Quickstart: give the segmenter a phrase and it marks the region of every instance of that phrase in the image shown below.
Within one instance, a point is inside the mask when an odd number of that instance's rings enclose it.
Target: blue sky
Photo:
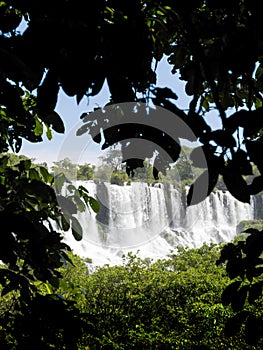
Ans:
[[[75,136],[75,132],[82,124],[79,118],[82,113],[92,111],[94,107],[103,105],[108,102],[109,96],[109,92],[106,83],[99,95],[91,98],[83,98],[78,106],[75,97],[68,97],[62,90],[60,91],[56,110],[63,119],[66,129],[65,134],[58,134],[54,132],[52,140],[48,140],[44,134],[44,141],[35,145],[24,140],[20,153],[26,155],[31,158],[35,158],[36,162],[47,162],[50,167],[54,161],[68,157],[73,161],[79,163],[86,163],[96,164],[98,157],[102,155],[99,145],[95,144],[87,134],[77,139]],[[184,93],[184,83],[176,76],[171,74],[171,68],[164,57],[157,67],[157,86],[162,87],[168,86],[178,94],[178,99],[176,103],[180,108],[188,108],[189,97]],[[213,128],[219,127],[219,119],[213,114],[207,117],[209,124],[212,122]]]

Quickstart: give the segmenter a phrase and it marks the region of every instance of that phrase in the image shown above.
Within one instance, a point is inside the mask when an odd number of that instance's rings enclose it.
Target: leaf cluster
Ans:
[[[73,197],[66,198],[54,190],[54,186],[58,189],[59,181],[54,181],[54,177],[43,166],[33,164],[31,160],[26,157],[7,153],[0,156],[0,217],[2,225],[1,234],[0,257],[2,264],[0,268],[1,301],[9,300],[6,306],[1,307],[0,334],[0,343],[2,348],[12,349],[8,336],[12,336],[16,349],[23,349],[26,343],[31,344],[33,348],[52,348],[54,344],[65,344],[61,337],[67,328],[66,322],[74,322],[77,310],[73,304],[52,295],[42,296],[39,286],[46,285],[49,290],[58,287],[61,274],[59,270],[65,262],[70,260],[67,254],[70,249],[63,241],[62,231],[71,230],[76,239],[80,239],[82,235],[82,229],[78,221],[73,215],[81,203],[83,211],[87,205],[97,212],[99,208],[95,199],[89,196],[87,190],[83,187],[71,187]],[[68,349],[73,349],[72,341],[69,338],[66,342]],[[56,311],[65,318],[62,323],[59,315],[55,316]],[[64,200],[68,205],[62,206],[59,202]],[[34,338],[30,335],[35,328]],[[63,182],[60,178],[60,185],[63,186]],[[76,339],[74,335],[71,339]],[[19,334],[18,329],[22,330]]]
[[[162,107],[178,116],[194,132],[195,140],[188,135],[179,134],[174,139],[158,128],[153,128],[146,122],[126,124],[123,118],[112,124],[113,115],[97,118],[96,114],[82,114],[84,124],[79,134],[89,131],[95,142],[101,143],[101,128],[105,141],[101,148],[107,148],[122,141],[122,152],[128,175],[133,175],[136,168],[143,166],[143,161],[154,153],[158,153],[153,166],[153,176],[157,180],[159,172],[165,173],[169,165],[166,155],[175,163],[180,154],[179,137],[200,142],[207,164],[196,165],[207,169],[190,190],[188,197],[188,205],[202,201],[214,188],[220,175],[233,196],[244,202],[249,202],[250,196],[262,190],[262,160],[260,156],[262,147],[262,73],[263,39],[261,34],[260,1],[251,3],[241,0],[215,5],[213,1],[200,1],[172,2],[168,0],[128,1],[124,3],[114,0],[97,2],[93,4],[61,0],[54,4],[50,2],[43,4],[30,1],[23,3],[13,0],[1,3],[2,28],[1,33],[1,109],[4,117],[3,133],[5,141],[2,146],[6,151],[7,144],[14,144],[19,150],[22,138],[28,138],[32,141],[40,141],[44,126],[49,138],[53,137],[51,131],[64,132],[63,122],[55,110],[60,87],[68,96],[75,96],[79,103],[84,96],[95,96],[101,89],[106,78],[111,95],[110,103],[133,102],[151,104]],[[167,56],[174,73],[178,72],[185,85],[185,91],[192,99],[186,112],[179,109],[174,102],[178,95],[170,89],[157,87],[152,62],[161,60],[163,54]],[[205,121],[205,113],[215,108],[223,126],[215,131]],[[153,142],[153,146],[142,150],[141,158],[132,157],[138,137]],[[243,177],[252,174],[251,161],[256,165],[260,173],[249,185]],[[16,33],[16,27],[23,17],[28,25],[22,34]],[[27,102],[23,103],[21,86],[28,90]],[[201,193],[195,189],[203,185],[208,180],[207,188]],[[177,121],[170,124],[170,129],[177,129]],[[88,49],[83,43],[88,39]],[[152,109],[150,119],[155,117]],[[36,97],[31,93],[36,90]],[[12,127],[7,127],[8,122]]]
[[[262,329],[263,325],[262,312],[252,309],[251,305],[258,307],[262,301],[263,281],[262,282],[263,264],[262,254],[263,250],[263,231],[260,231],[255,228],[250,228],[244,231],[249,234],[245,240],[240,240],[235,243],[229,243],[222,249],[220,258],[216,264],[222,264],[226,263],[225,267],[229,278],[234,281],[227,286],[222,294],[222,301],[223,305],[230,305],[235,314],[226,324],[226,332],[230,335],[235,334],[241,330],[244,324],[244,329],[246,337],[246,341],[250,344],[257,344],[262,336]]]

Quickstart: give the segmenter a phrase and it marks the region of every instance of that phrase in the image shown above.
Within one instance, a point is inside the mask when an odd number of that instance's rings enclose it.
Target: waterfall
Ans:
[[[122,255],[130,251],[137,252],[142,257],[163,258],[179,245],[194,247],[201,246],[204,242],[209,243],[229,242],[236,236],[236,227],[241,220],[253,220],[257,211],[255,199],[251,204],[239,202],[227,191],[215,191],[201,203],[185,208],[185,194],[175,188],[171,185],[157,184],[153,186],[145,183],[134,182],[130,185],[120,186],[107,183],[95,183],[91,181],[76,181],[75,186],[82,185],[88,190],[90,195],[96,198],[100,204],[100,212],[96,215],[91,209],[78,214],[78,218],[82,226],[84,235],[81,242],[76,242],[70,233],[65,233],[65,241],[70,245],[74,252],[84,257],[89,257],[97,265],[106,264],[117,264],[121,262]]]

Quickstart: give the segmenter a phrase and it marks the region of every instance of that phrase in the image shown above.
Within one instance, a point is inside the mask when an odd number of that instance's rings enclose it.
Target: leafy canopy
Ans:
[[[204,199],[204,195],[193,198],[194,188],[200,186],[208,175],[209,183],[205,196],[212,192],[220,174],[231,194],[243,202],[249,202],[251,195],[263,190],[263,159],[261,155],[263,147],[262,124],[263,34],[261,10],[261,1],[235,0],[229,1],[195,0],[144,0],[100,0],[91,2],[76,0],[41,1],[37,0],[5,0],[0,3],[0,152],[6,152],[10,147],[16,152],[20,150],[23,138],[33,142],[40,142],[44,131],[50,140],[53,131],[64,133],[64,123],[55,110],[60,89],[80,102],[84,96],[97,96],[106,78],[111,95],[110,103],[135,102],[144,109],[144,103],[161,107],[173,112],[192,129],[196,137],[190,141],[198,141],[206,157],[208,169],[198,178],[189,191],[188,204],[194,204]],[[63,219],[53,191],[50,187],[52,180],[44,170],[34,168],[29,160],[21,159],[11,166],[8,156],[2,155],[0,161],[1,216],[7,226],[1,237],[0,259],[8,265],[9,270],[1,271],[1,282],[6,290],[19,288],[24,298],[31,288],[31,278],[49,280],[59,275],[55,269],[61,265],[60,258],[66,247],[62,244],[59,232],[55,231],[51,223],[46,228],[44,221],[61,220],[62,229],[69,229],[69,225],[73,225],[73,232],[77,240],[81,238],[79,226],[73,218],[75,207],[68,203],[66,216],[69,221]],[[124,127],[122,123],[109,129],[107,114],[98,119],[94,114],[83,114],[82,118],[84,123],[80,133],[89,132],[96,143],[104,139],[103,149],[125,139],[132,141],[122,144],[122,151],[125,155],[133,146],[138,134],[152,143],[152,148],[145,150],[144,158],[160,150],[152,169],[155,178],[169,166],[160,149],[169,154],[174,163],[178,158],[181,150],[177,139],[170,139],[166,133],[142,124],[134,124]],[[173,73],[177,73],[186,84],[185,91],[192,99],[186,112],[176,106],[177,93],[165,88],[157,88],[154,63],[158,63],[165,54],[168,58]],[[221,123],[221,128],[214,130],[206,123],[206,115],[210,110],[215,110]],[[143,165],[144,159],[127,159],[127,173],[132,174],[134,169]],[[98,209],[83,188],[79,190],[71,188],[72,199],[79,192],[83,200]],[[197,151],[192,152],[191,159],[195,166],[204,168]],[[260,173],[248,184],[244,177],[253,173],[252,162]],[[16,30],[23,18],[28,28],[20,35]],[[35,348],[41,348],[43,338],[40,334]],[[63,176],[59,176],[57,184],[62,188]],[[175,122],[171,129],[178,128]]]
[[[127,102],[150,103],[163,107],[177,114],[194,132],[208,161],[209,178],[208,195],[216,184],[219,174],[223,176],[227,188],[236,198],[244,202],[249,202],[250,196],[263,189],[262,176],[263,162],[260,156],[262,149],[262,60],[263,48],[262,25],[260,13],[260,1],[234,0],[230,2],[222,1],[147,1],[131,0],[123,2],[118,0],[89,2],[73,1],[21,1],[12,0],[1,2],[1,39],[0,44],[1,66],[1,79],[2,149],[6,149],[8,144],[14,145],[18,151],[23,137],[35,142],[40,141],[44,126],[50,139],[52,127],[56,132],[64,132],[63,121],[54,110],[60,88],[69,96],[76,96],[77,103],[85,96],[94,96],[99,93],[106,78],[111,94],[111,103]],[[191,98],[188,110],[183,112],[175,104],[176,94],[167,88],[162,89],[155,86],[156,78],[153,62],[158,63],[165,53],[173,71],[186,83],[185,91]],[[152,149],[146,152],[153,154],[159,144],[176,161],[180,152],[176,140],[171,140],[162,132],[150,132],[145,125],[140,125],[139,132],[153,143]],[[112,128],[110,133],[104,130],[105,148],[126,138],[132,139],[138,136],[138,124],[125,129],[122,124]],[[83,117],[86,130],[92,135],[95,142],[101,142],[100,127],[105,126],[105,121],[90,114]],[[220,129],[213,131],[206,121],[206,113],[216,109],[221,125]],[[158,177],[158,171],[164,172],[169,165],[160,153],[154,165],[154,177]],[[132,173],[135,168],[143,166],[143,159],[127,159],[127,173]],[[251,162],[256,165],[260,173],[249,185],[242,176],[252,174]],[[28,26],[22,35],[17,34],[16,29],[23,17]],[[126,153],[136,140],[129,143],[122,143],[122,152]],[[196,198],[191,203],[191,190],[188,201],[190,205],[204,198]],[[193,162],[202,167],[198,162],[193,155]],[[177,128],[176,122],[171,128]]]

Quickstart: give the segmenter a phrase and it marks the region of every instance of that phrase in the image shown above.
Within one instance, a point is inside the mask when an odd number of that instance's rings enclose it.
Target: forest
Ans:
[[[48,349],[56,348],[63,349],[66,343],[79,349],[193,349],[209,349],[256,350],[262,347],[262,340],[250,345],[244,328],[236,335],[232,318],[240,307],[236,298],[233,302],[232,309],[229,305],[229,295],[224,290],[229,282],[223,263],[216,266],[215,262],[219,259],[221,246],[204,244],[201,248],[195,249],[179,248],[166,259],[154,262],[149,259],[142,260],[135,255],[129,254],[123,257],[123,264],[118,266],[105,266],[92,269],[91,261],[72,254],[68,254],[73,263],[66,262],[60,270],[62,276],[59,285],[41,282],[35,283],[40,293],[32,306],[32,315],[27,314],[19,317],[11,315],[5,334],[6,342],[10,348],[16,348],[20,343],[29,348],[36,346]],[[62,305],[55,303],[54,295],[73,304],[78,312],[68,325],[67,315],[63,313]],[[17,293],[3,294],[0,305],[1,312],[10,312],[19,297]],[[249,296],[244,312],[262,313],[262,298],[256,300],[255,290]],[[32,342],[26,333],[33,327],[36,336],[41,336],[41,342]],[[48,312],[53,322],[47,322],[47,296],[52,307]],[[262,283],[262,278],[258,278],[256,283]],[[256,330],[250,330],[254,337]],[[233,283],[242,283],[238,279]]]
[[[128,348],[163,349],[262,349],[263,314],[262,309],[263,235],[260,227],[246,227],[244,238],[219,247],[203,247],[198,250],[180,250],[169,259],[153,263],[128,256],[122,266],[108,267],[89,273],[85,262],[70,253],[70,247],[62,241],[64,232],[70,231],[76,240],[81,241],[84,232],[75,214],[88,208],[97,213],[100,209],[98,203],[83,186],[77,187],[70,183],[64,173],[50,173],[45,166],[23,157],[11,157],[10,153],[18,153],[25,140],[35,145],[47,137],[51,143],[54,133],[65,134],[64,118],[55,111],[60,91],[76,99],[77,104],[92,97],[97,97],[105,81],[111,94],[108,104],[74,117],[83,123],[76,135],[88,135],[104,150],[118,144],[125,162],[123,173],[132,178],[146,165],[145,160],[157,155],[149,168],[154,181],[166,174],[171,164],[182,159],[182,139],[199,144],[188,156],[199,172],[191,184],[187,196],[187,206],[203,202],[221,181],[232,196],[243,203],[250,203],[251,197],[263,191],[263,118],[263,39],[261,2],[244,0],[177,0],[99,0],[95,2],[68,0],[47,1],[33,0],[0,0],[0,214],[1,224],[0,247],[0,282],[1,288],[0,349],[124,349]],[[184,110],[177,106],[178,88],[159,87],[156,83],[156,67],[164,56],[171,67],[171,72],[184,82],[185,93],[191,100]],[[212,110],[220,126],[215,129],[210,125],[208,115]],[[79,169],[78,177],[94,170],[90,167]],[[63,196],[62,186],[67,186],[70,196]],[[147,140],[147,147],[137,147]]]

